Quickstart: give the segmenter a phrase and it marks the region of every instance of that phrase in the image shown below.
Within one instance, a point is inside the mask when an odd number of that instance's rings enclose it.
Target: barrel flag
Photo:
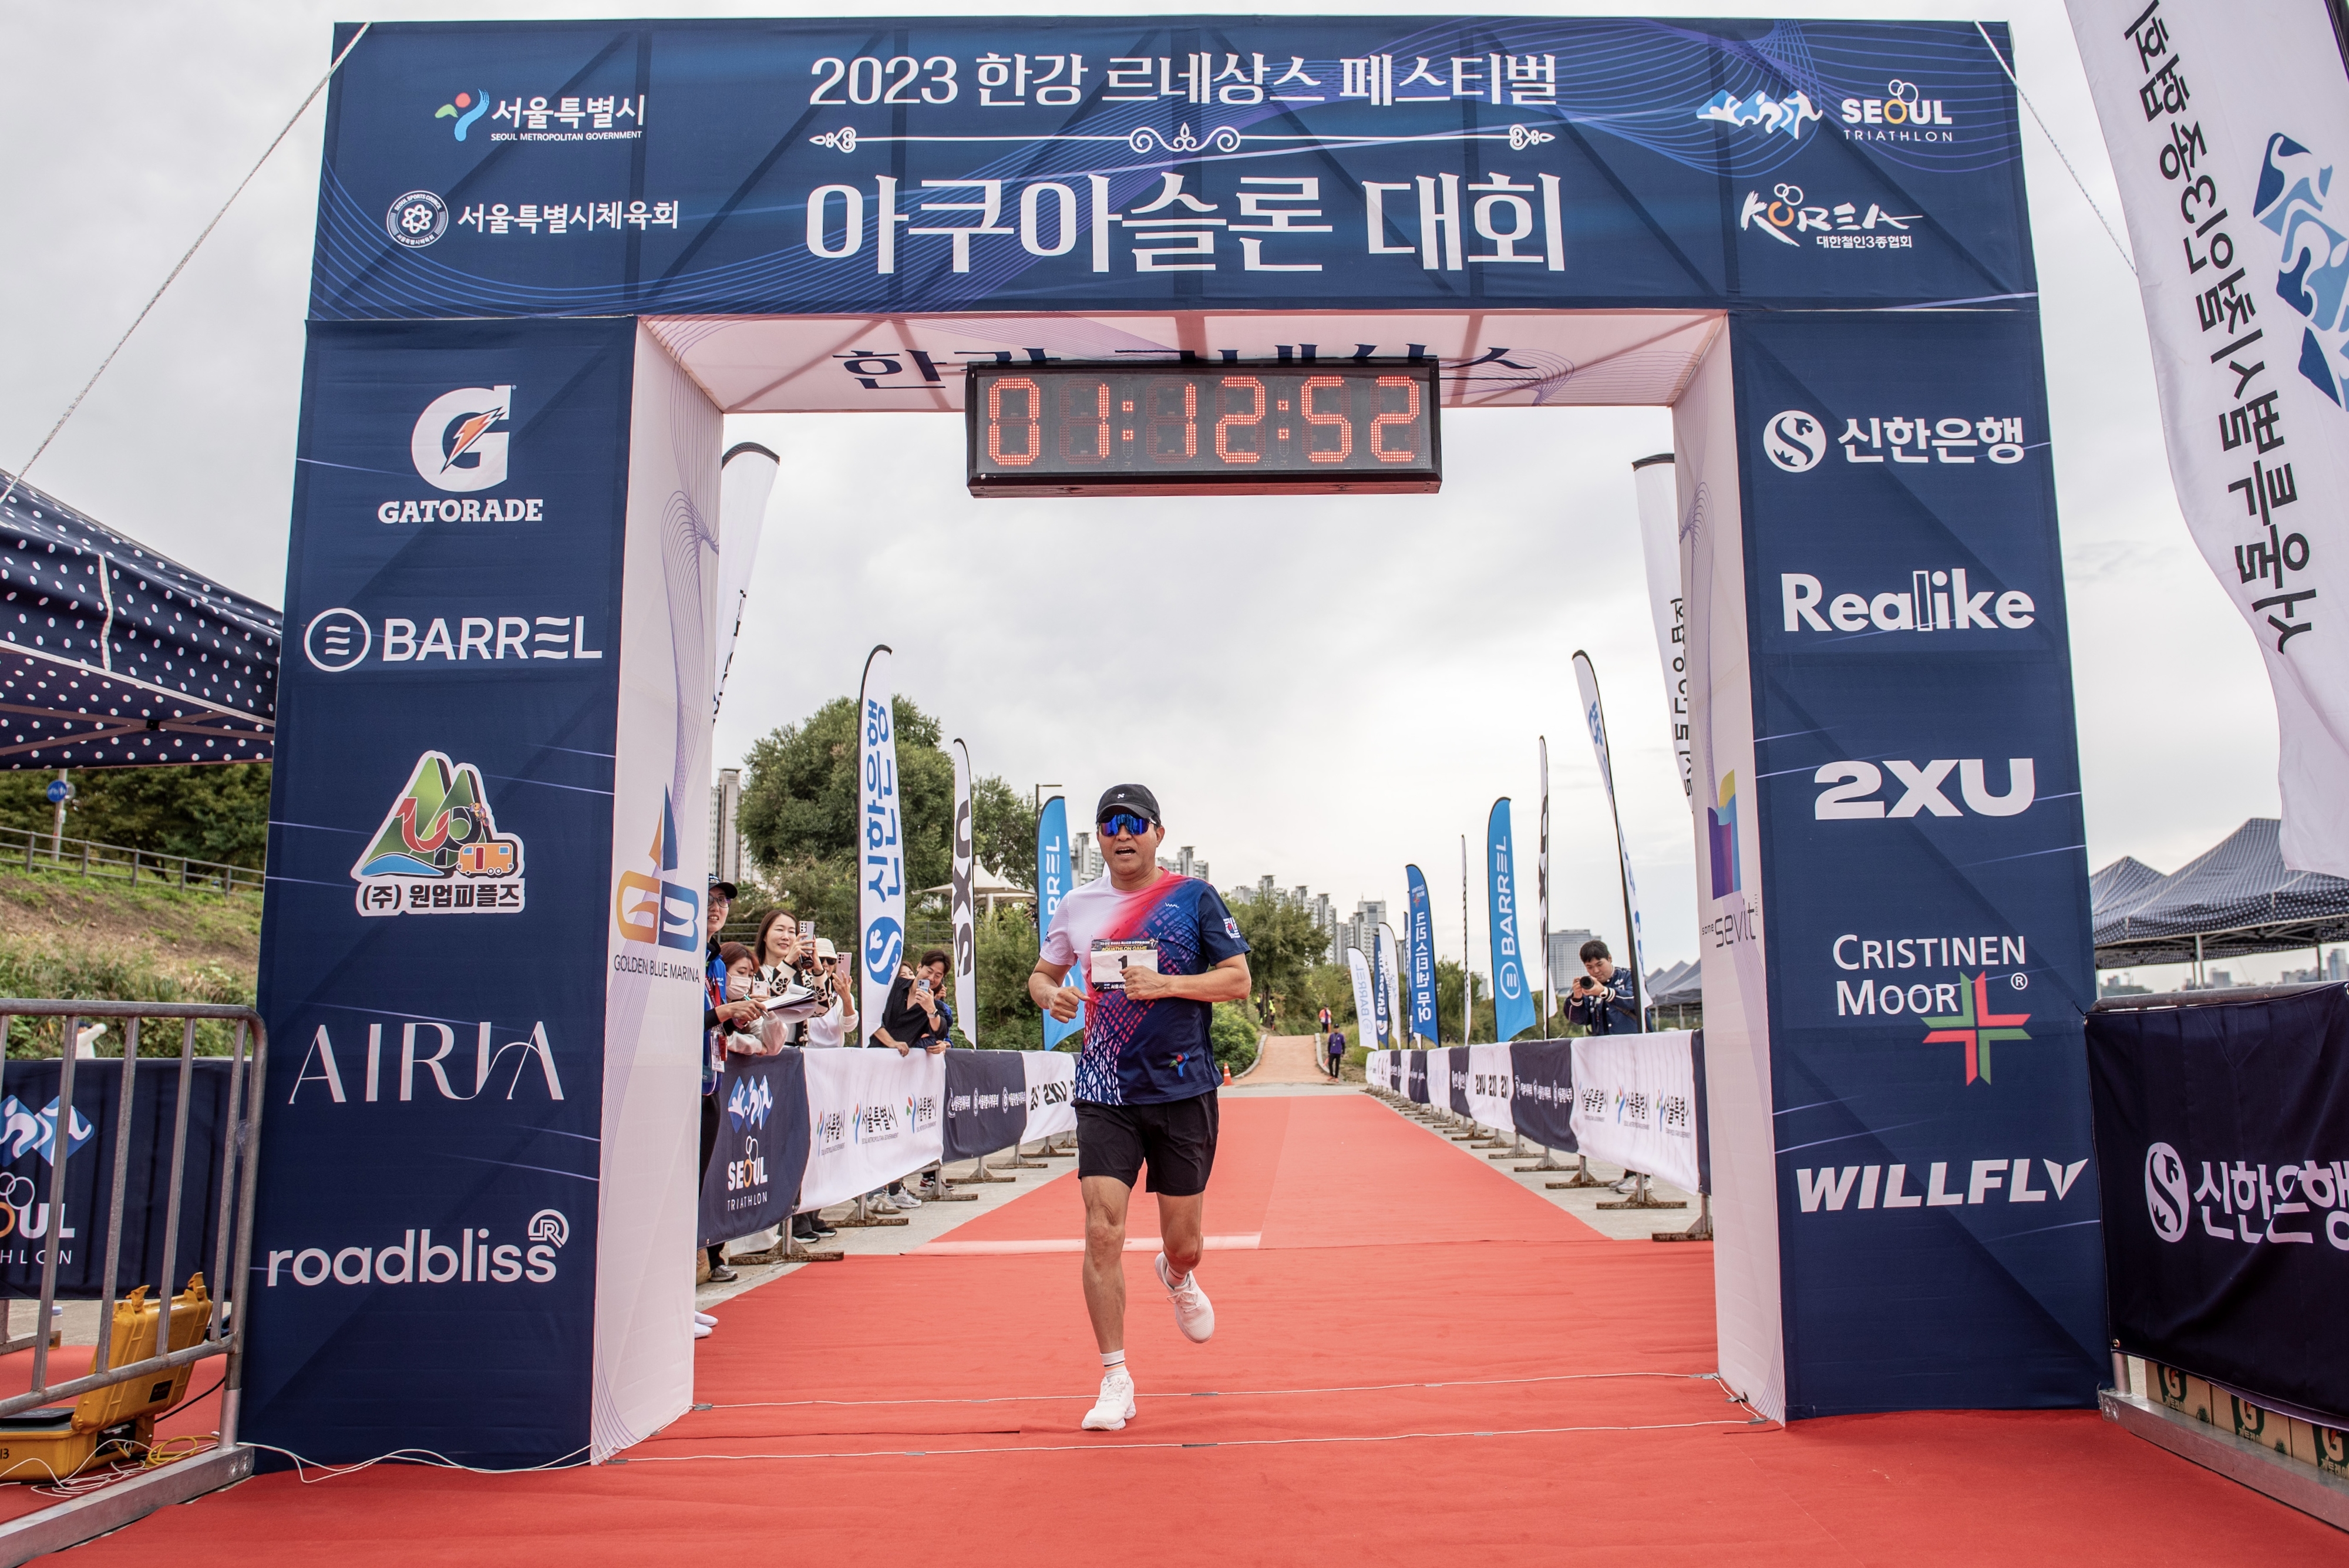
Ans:
[[[1487,869],[1492,961],[1497,1039],[1505,1044],[1536,1024],[1535,1007],[1523,961],[1512,849],[1510,800],[1506,796],[1495,800],[1488,818]]]

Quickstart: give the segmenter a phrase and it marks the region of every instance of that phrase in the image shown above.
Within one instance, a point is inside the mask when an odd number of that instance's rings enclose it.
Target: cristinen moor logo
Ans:
[[[455,119],[454,140],[460,142],[466,141],[468,130],[489,109],[488,93],[480,89],[457,92],[452,99],[435,112],[435,119]]]
[[[367,850],[352,867],[357,911],[364,916],[392,916],[407,913],[519,913],[524,909],[523,844],[519,837],[497,830],[478,769],[436,751],[421,754],[406,788],[388,811]]]
[[[2029,1040],[2030,1034],[2020,1026],[2029,1021],[2029,1013],[1997,1014],[1991,1012],[1987,995],[1987,971],[1970,978],[1961,975],[1961,1006],[1957,1014],[1920,1019],[1932,1031],[1924,1037],[1924,1044],[1961,1044],[1964,1047],[1965,1084],[1992,1083],[1992,1045],[1998,1041]]]

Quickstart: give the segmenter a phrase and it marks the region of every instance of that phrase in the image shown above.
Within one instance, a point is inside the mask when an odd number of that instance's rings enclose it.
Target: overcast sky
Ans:
[[[1476,857],[1493,797],[1516,797],[1521,868],[1531,864],[1537,733],[1551,742],[1556,927],[1621,931],[1612,845],[1593,763],[1577,725],[1571,652],[1591,652],[1608,704],[1652,963],[1695,956],[1691,834],[1668,743],[1662,682],[1640,584],[1630,463],[1671,444],[1663,410],[1464,411],[1446,417],[1445,489],[1439,497],[978,502],[964,493],[960,416],[898,414],[738,418],[728,435],[772,446],[787,463],[717,742],[720,762],[853,685],[872,642],[895,645],[900,689],[967,740],[979,772],[1067,786],[1081,814],[1105,783],[1135,776],[1158,789],[1174,843],[1195,845],[1223,887],[1261,876],[1402,909],[1405,861],[1428,871],[1442,953],[1460,953],[1460,835]],[[2092,866],[2127,853],[2167,871],[2277,802],[2274,711],[2252,639],[2191,546],[2171,490],[2135,280],[2029,115],[2023,134],[2038,258]],[[0,260],[0,467],[16,469],[326,65],[332,21],[370,7],[274,0],[57,5],[0,5],[12,73],[1,102],[12,223]],[[281,605],[322,109],[314,104],[32,474],[34,483],[243,592]],[[2066,18],[2058,2],[1845,5],[1292,5],[1263,0],[1185,12],[1746,15],[2008,19],[2025,90],[2116,228],[2118,202]],[[533,4],[400,5],[397,18],[775,14],[775,5]],[[903,15],[901,7],[824,3],[823,15]],[[2232,966],[2269,978],[2289,954]],[[1471,921],[1482,969],[1485,919]]]

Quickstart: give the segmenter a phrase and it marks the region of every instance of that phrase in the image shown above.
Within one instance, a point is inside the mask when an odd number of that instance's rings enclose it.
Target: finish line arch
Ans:
[[[1169,17],[1164,19],[378,25],[336,75],[326,130],[287,589],[288,628],[260,998],[274,1041],[243,1415],[253,1438],[332,1463],[414,1446],[492,1467],[619,1451],[688,1404],[694,1095],[720,422],[727,412],[957,408],[966,362],[1433,363],[1447,406],[1667,404],[1679,461],[1723,1376],[1779,1417],[1904,1407],[2092,1405],[2103,1361],[2102,1272],[2079,1019],[2094,998],[2082,814],[2033,259],[2004,30],[1954,24]],[[1994,1037],[1998,1078],[1964,1066]]]

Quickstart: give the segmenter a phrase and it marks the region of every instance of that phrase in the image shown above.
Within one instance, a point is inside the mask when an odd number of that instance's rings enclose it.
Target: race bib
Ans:
[[[1156,973],[1158,949],[1155,940],[1096,940],[1092,946],[1089,978],[1092,986],[1099,989],[1123,989],[1124,971],[1129,968],[1143,968]]]

